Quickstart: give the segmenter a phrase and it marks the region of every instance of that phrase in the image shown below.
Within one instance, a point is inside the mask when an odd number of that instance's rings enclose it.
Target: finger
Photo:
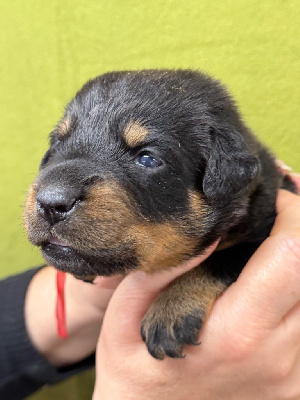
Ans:
[[[291,173],[292,169],[292,168],[282,161],[278,159],[276,159],[275,162],[276,165],[280,171],[283,175],[287,175],[287,174]]]
[[[298,193],[300,194],[300,175],[296,173],[292,173],[292,168],[290,167],[280,160],[276,159],[275,162],[278,168],[282,175],[287,176],[287,175],[292,179],[295,184],[297,188]]]
[[[122,275],[114,275],[116,276],[108,277],[102,277],[100,276],[94,279],[93,284],[97,287],[104,289],[109,289],[113,290],[116,289],[119,284],[124,278],[126,276]]]
[[[115,292],[110,302],[105,318],[106,331],[116,336],[115,339],[125,337],[127,342],[131,341],[132,343],[141,342],[140,329],[141,320],[158,294],[171,282],[179,276],[195,267],[205,260],[215,249],[218,243],[218,241],[211,246],[201,255],[190,260],[175,268],[155,273],[151,275],[139,271],[132,273],[123,280]]]
[[[290,175],[290,176],[295,184],[296,184],[297,190],[300,195],[300,175],[295,173],[291,174]]]
[[[300,360],[299,356],[300,352],[300,343],[299,339],[300,335],[300,303],[298,302],[284,317],[279,325],[272,332],[269,343],[273,347],[275,354],[283,354],[285,361],[294,366],[298,364]],[[272,352],[272,349],[269,350]]]
[[[286,332],[286,337],[288,333],[289,335],[294,334],[294,337],[296,337],[299,343],[299,348],[300,346],[300,340],[299,342],[300,334],[300,302],[299,302],[293,306],[284,317],[282,321],[283,328]]]
[[[278,215],[270,237],[263,243],[249,261],[235,284],[225,294],[224,298],[227,298],[227,307],[231,307],[236,318],[243,320],[245,329],[254,331],[257,327],[269,330],[278,325],[287,312],[300,301],[300,197],[281,190],[277,203],[278,209]]]
[[[277,199],[276,207],[277,209],[277,215],[275,223],[271,232],[271,236],[278,234],[286,235],[286,233],[291,233],[295,232],[297,236],[300,230],[300,197],[290,192],[284,190],[280,190]]]

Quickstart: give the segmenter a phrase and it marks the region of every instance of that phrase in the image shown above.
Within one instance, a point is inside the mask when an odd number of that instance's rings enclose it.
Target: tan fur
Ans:
[[[226,239],[220,243],[216,249],[216,251],[224,250],[228,248],[232,247],[238,243],[239,243],[241,239],[240,235],[239,237],[231,239],[232,240],[226,240]]]
[[[202,198],[200,193],[199,193],[191,191],[189,193],[189,199],[191,210],[193,213],[195,219],[203,221],[202,220],[202,218],[207,214],[209,210],[207,205]]]
[[[149,133],[149,132],[146,127],[142,126],[139,122],[130,122],[125,129],[124,134],[124,138],[126,142],[126,144],[130,147],[134,147],[143,143],[143,142]]]
[[[85,199],[85,205],[82,209],[77,211],[78,219],[75,229],[79,230],[82,223],[82,233],[84,241],[88,240],[90,247],[97,247],[106,249],[118,247],[120,243],[128,240],[127,227],[137,223],[137,215],[135,215],[132,203],[123,188],[116,182],[111,181],[108,183],[103,183],[90,189]]]
[[[193,270],[178,278],[159,295],[146,314],[143,321],[143,329],[147,338],[147,331],[152,327],[156,325],[161,327],[164,326],[168,331],[170,336],[174,335],[173,329],[175,324],[180,324],[187,315],[196,315],[203,321],[206,319],[216,298],[226,289],[226,285],[212,277],[204,267],[200,266]],[[198,331],[194,333],[198,336]]]
[[[71,126],[71,117],[68,116],[57,125],[57,130],[59,134],[59,135],[64,136],[68,133]]]
[[[120,185],[116,183],[111,182],[99,185],[90,190],[85,200],[86,206],[82,212],[94,220],[93,225],[97,224],[101,225],[103,232],[102,237],[99,237],[99,247],[104,248],[112,248],[124,241],[133,244],[139,261],[139,269],[149,273],[153,272],[159,269],[163,269],[175,266],[193,253],[193,250],[197,243],[195,239],[189,239],[179,232],[180,225],[168,223],[161,224],[149,222],[134,212],[134,205]],[[114,227],[121,227],[125,229],[115,229]]]
[[[162,224],[146,223],[134,225],[129,231],[129,235],[137,245],[137,250],[138,258],[140,261],[139,269],[145,272],[150,273],[167,268],[176,266],[193,253],[193,250],[196,245],[196,241],[192,239],[189,239],[179,232],[178,226],[173,225],[169,223]]]
[[[36,213],[36,189],[35,184],[32,184],[29,189],[26,198],[24,208],[24,223],[26,231],[29,232],[31,226],[31,222],[33,217]]]
[[[136,254],[139,263],[138,268],[148,273],[152,273],[159,270],[175,267],[180,263],[192,256],[197,245],[197,240],[189,237],[182,232],[184,228],[182,221],[175,222],[155,223],[150,222],[137,213],[133,202],[119,183],[111,179],[93,186],[87,194],[83,206],[79,206],[75,213],[68,222],[68,230],[64,230],[62,235],[58,225],[53,233],[57,238],[61,237],[73,244],[76,249],[85,251],[90,248],[114,249],[123,244],[129,246]],[[36,190],[33,184],[28,193],[25,208],[24,220],[26,229],[30,238],[30,230],[36,230],[39,224],[44,223],[39,217],[36,211]],[[197,214],[205,214],[205,209],[201,197],[191,192],[190,197],[192,211]]]

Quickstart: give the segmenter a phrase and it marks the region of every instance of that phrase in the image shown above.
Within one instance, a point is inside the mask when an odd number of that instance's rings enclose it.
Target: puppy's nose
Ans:
[[[40,215],[49,223],[53,225],[64,220],[73,212],[80,201],[82,201],[82,196],[72,188],[61,187],[53,186],[46,186],[48,187],[42,188],[38,191],[36,196],[37,204],[37,210]]]

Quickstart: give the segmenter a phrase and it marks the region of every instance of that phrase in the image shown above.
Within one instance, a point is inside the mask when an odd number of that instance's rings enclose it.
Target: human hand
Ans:
[[[32,342],[39,352],[43,354],[48,361],[53,365],[58,367],[74,363],[92,354],[95,350],[105,312],[110,299],[116,287],[123,278],[122,276],[116,276],[109,278],[96,277],[95,284],[92,285],[77,279],[71,275],[67,273],[65,288],[66,310],[67,338],[62,338],[58,336],[57,329],[57,322],[55,318],[56,290],[56,270],[52,267],[47,267],[42,269],[35,275],[30,284],[27,291],[25,305],[25,320],[27,330]]]
[[[241,400],[280,400],[300,398],[300,253],[300,197],[281,190],[278,199],[278,216],[270,237],[263,243],[247,264],[237,281],[216,301],[209,317],[200,334],[200,346],[186,346],[186,357],[180,360],[167,358],[163,361],[154,360],[148,353],[140,335],[140,322],[153,300],[168,283],[197,263],[191,263],[183,268],[148,276],[138,272],[127,276],[115,292],[107,309],[97,349],[96,382],[93,400],[141,400],[145,399],[202,400]]]

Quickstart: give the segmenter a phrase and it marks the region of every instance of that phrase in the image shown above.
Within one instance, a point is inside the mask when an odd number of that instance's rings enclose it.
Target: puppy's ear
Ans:
[[[206,197],[212,204],[215,203],[222,205],[228,204],[233,199],[235,195],[245,190],[258,173],[259,169],[258,160],[250,152],[241,134],[235,130],[230,128],[221,130],[213,128],[211,131],[211,147],[207,162],[203,180],[203,190]]]

